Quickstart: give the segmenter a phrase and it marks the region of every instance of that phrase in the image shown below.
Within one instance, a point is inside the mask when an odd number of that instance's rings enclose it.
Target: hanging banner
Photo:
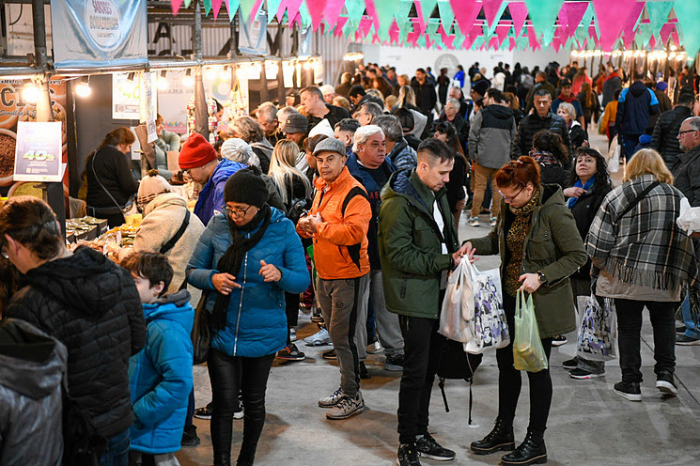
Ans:
[[[134,76],[134,73],[114,73],[112,76],[112,118],[116,120],[139,120],[141,111],[140,102],[140,88],[138,80],[140,78]]]
[[[266,39],[267,33],[267,13],[264,11],[260,11],[254,21],[248,22],[244,21],[240,21],[239,26],[239,49],[242,54],[253,55],[267,55],[267,43]]]
[[[53,28],[54,65],[56,69],[83,69],[110,68],[144,64],[148,62],[147,56],[148,52],[147,9],[146,0],[51,0],[51,10],[52,24],[62,26]]]
[[[14,181],[60,182],[62,178],[62,122],[37,122],[19,121],[17,129],[17,141],[15,151]]]

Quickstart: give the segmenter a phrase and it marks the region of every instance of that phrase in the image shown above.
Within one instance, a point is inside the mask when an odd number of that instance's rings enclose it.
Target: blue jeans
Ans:
[[[623,145],[622,149],[625,157],[628,162],[632,157],[634,155],[637,144],[639,144],[639,138],[642,134],[623,134],[621,136],[623,140]]]
[[[128,466],[129,462],[130,433],[129,428],[123,432],[107,439],[107,446],[106,451],[100,459],[100,466]]]
[[[700,331],[698,331],[697,327],[691,315],[690,305],[689,298],[687,294],[681,306],[683,320],[686,328],[685,335],[690,338],[700,338]]]

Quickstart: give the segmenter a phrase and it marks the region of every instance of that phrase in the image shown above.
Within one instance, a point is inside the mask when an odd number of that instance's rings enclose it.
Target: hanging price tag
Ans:
[[[19,181],[54,182],[60,182],[62,178],[62,122],[31,122],[19,121],[17,129],[17,142],[16,146],[14,180]]]

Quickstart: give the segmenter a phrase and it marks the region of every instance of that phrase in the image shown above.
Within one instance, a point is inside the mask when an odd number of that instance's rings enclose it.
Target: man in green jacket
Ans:
[[[452,460],[456,453],[439,445],[428,432],[430,394],[440,358],[444,338],[438,334],[440,308],[446,285],[447,272],[457,265],[467,250],[458,246],[455,224],[445,194],[444,186],[454,165],[454,155],[445,144],[435,139],[428,139],[419,146],[417,156],[418,164],[415,169],[395,172],[381,192],[382,204],[380,212],[378,237],[384,280],[385,299],[388,310],[399,315],[400,326],[405,343],[404,369],[399,392],[398,425],[399,439],[398,466],[420,466],[419,455],[438,460]]]

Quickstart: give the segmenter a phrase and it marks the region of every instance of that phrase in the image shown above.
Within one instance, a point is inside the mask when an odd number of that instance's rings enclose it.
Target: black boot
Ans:
[[[501,464],[505,466],[524,466],[536,464],[542,464],[547,463],[547,453],[543,437],[543,432],[533,431],[528,430],[527,434],[522,444],[513,452],[502,457]]]
[[[472,452],[478,455],[484,455],[500,451],[509,451],[515,449],[514,436],[512,422],[506,422],[500,418],[497,418],[493,429],[484,439],[471,443],[471,448]]]
[[[225,454],[215,454],[214,457],[214,466],[231,466],[230,452]]]

